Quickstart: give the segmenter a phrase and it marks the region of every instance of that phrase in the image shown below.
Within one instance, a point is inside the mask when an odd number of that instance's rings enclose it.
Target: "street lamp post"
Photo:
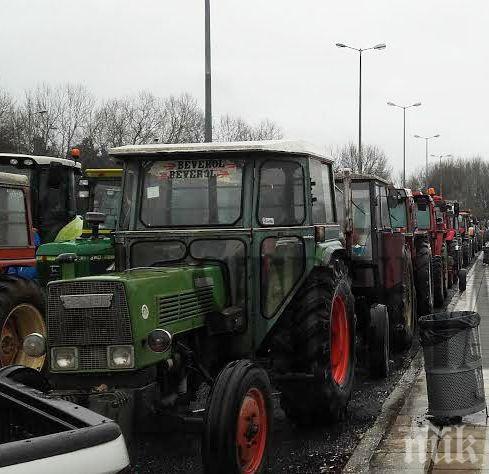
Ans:
[[[403,109],[403,187],[405,187],[406,169],[406,109],[413,107],[416,107],[421,106],[421,102],[418,102],[407,106],[403,106],[396,104],[392,102],[387,102],[387,105],[397,107]]]
[[[434,138],[436,138],[440,137],[440,133],[429,137],[426,137],[418,135],[414,135],[414,137],[420,139],[424,139],[425,141],[425,169],[425,188],[429,187],[428,186],[428,141]]]
[[[439,155],[431,154],[430,156],[435,158],[439,158],[440,181],[440,196],[443,196],[443,187],[442,189],[443,181],[443,177],[441,164],[442,158],[452,158],[452,155],[450,154],[443,154]]]
[[[205,131],[204,138],[205,142],[212,142],[212,105],[211,82],[211,47],[210,24],[210,0],[205,0]]]
[[[370,50],[381,50],[386,48],[386,44],[382,43],[368,48],[356,48],[346,45],[342,43],[336,43],[336,47],[351,49],[359,53],[359,108],[358,112],[359,116],[358,143],[358,164],[359,172],[362,173],[363,169],[363,163],[362,140],[362,52]]]

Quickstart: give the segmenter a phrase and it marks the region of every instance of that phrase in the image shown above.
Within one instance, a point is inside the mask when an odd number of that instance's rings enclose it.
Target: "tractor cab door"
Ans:
[[[35,266],[35,248],[33,240],[32,230],[29,224],[30,218],[28,204],[28,198],[23,189],[0,185],[0,274],[6,267],[13,266]]]
[[[307,176],[307,162],[299,157],[295,160],[289,157],[285,160],[276,158],[255,162],[254,197],[254,215],[252,219],[252,250],[253,266],[252,279],[253,293],[256,297],[254,305],[255,344],[259,345],[263,337],[285,308],[306,275],[307,260],[311,261],[315,249],[314,234],[314,227],[308,224],[310,218],[306,199],[310,186]],[[329,183],[331,175],[327,174]],[[331,186],[327,184],[329,190]]]
[[[402,262],[405,238],[403,234],[398,231],[394,232],[392,228],[391,218],[388,203],[388,190],[386,186],[381,184],[375,183],[375,218],[377,242],[377,247],[379,266],[379,273],[381,285],[385,289],[390,289],[401,283],[403,269]]]

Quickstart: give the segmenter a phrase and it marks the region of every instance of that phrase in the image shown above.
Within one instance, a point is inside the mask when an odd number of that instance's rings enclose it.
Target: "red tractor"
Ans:
[[[37,357],[30,357],[23,351],[23,340],[25,336],[34,333],[46,336],[46,329],[43,317],[43,297],[40,287],[34,282],[24,278],[16,271],[20,268],[34,267],[36,263],[34,237],[30,207],[29,185],[27,177],[19,175],[0,173],[0,367],[20,364],[37,370],[41,369],[44,363],[45,356]]]
[[[427,195],[420,192],[414,192],[414,198],[417,210],[417,216],[418,230],[429,233],[432,255],[432,264],[434,307],[442,307],[447,293],[449,283],[448,272],[448,250],[446,240],[448,230],[446,225],[445,208],[444,202],[440,196],[436,196],[433,188],[429,188]]]
[[[413,195],[410,189],[400,188],[391,188],[389,191],[389,203],[390,215],[393,229],[403,233],[411,255],[416,291],[417,311],[419,315],[429,314],[433,312],[433,290],[432,267],[432,255],[429,231],[418,227],[417,218],[417,210]]]

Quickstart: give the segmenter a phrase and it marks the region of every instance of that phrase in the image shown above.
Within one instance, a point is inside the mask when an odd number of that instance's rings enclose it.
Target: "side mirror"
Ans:
[[[98,238],[99,236],[99,226],[105,222],[105,216],[103,213],[95,212],[87,212],[84,218],[87,223],[92,227],[92,238]]]

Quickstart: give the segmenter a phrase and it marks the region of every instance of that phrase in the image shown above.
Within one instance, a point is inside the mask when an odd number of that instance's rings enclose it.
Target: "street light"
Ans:
[[[204,138],[205,142],[212,142],[212,105],[211,82],[211,47],[210,24],[210,0],[205,0],[205,132]]]
[[[420,139],[424,139],[425,141],[425,157],[426,163],[425,182],[425,186],[427,189],[428,185],[428,181],[427,183],[428,177],[428,141],[434,138],[436,138],[440,137],[440,133],[429,137],[426,137],[418,135],[414,135],[414,137]]]
[[[443,196],[442,185],[443,184],[442,179],[442,171],[441,164],[442,158],[451,158],[454,156],[450,154],[443,154],[439,155],[431,154],[430,156],[435,158],[439,158],[440,179],[440,196]]]
[[[386,48],[386,43],[381,43],[376,45],[368,48],[355,48],[342,43],[336,43],[337,48],[344,48],[351,49],[359,53],[359,120],[358,143],[358,152],[359,172],[362,173],[363,169],[363,162],[362,139],[362,52],[370,50],[381,50]]]
[[[422,105],[421,102],[419,102],[406,106],[402,106],[389,101],[387,105],[403,109],[403,187],[405,187],[406,169],[406,109],[413,107],[418,107]]]

